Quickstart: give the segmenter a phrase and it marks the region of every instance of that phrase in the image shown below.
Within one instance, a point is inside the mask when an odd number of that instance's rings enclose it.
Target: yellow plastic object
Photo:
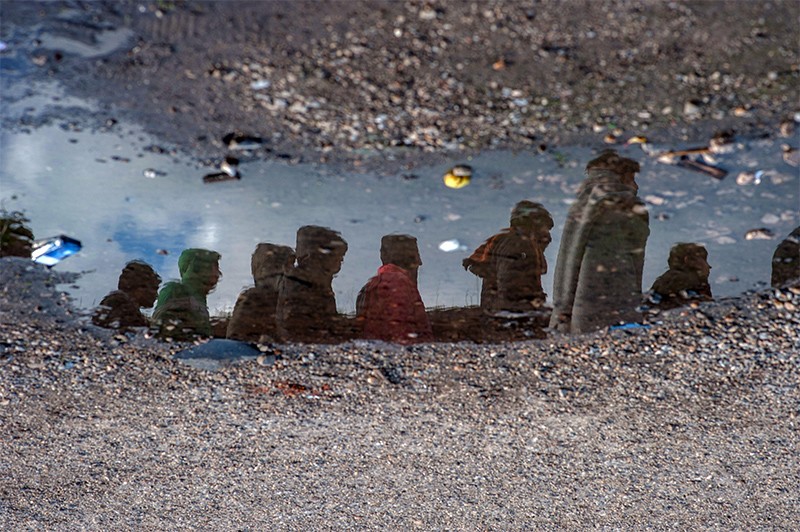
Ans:
[[[472,169],[470,166],[462,165],[457,165],[451,169],[444,175],[443,180],[445,185],[450,188],[457,189],[465,187],[470,183],[472,174]]]

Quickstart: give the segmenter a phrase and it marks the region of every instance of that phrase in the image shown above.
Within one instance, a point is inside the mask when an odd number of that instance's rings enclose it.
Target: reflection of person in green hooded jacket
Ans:
[[[219,265],[220,256],[217,252],[203,249],[186,249],[181,253],[178,263],[181,280],[167,283],[160,292],[153,316],[153,322],[158,329],[159,335],[164,338],[187,339],[197,336],[210,336],[212,332],[206,299],[208,294],[213,290],[221,276]]]

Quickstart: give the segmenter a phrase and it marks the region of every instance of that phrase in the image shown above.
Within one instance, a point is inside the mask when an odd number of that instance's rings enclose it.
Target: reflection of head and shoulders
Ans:
[[[492,236],[474,251],[472,255],[462,262],[463,266],[472,273],[482,278],[481,307],[491,311],[529,311],[543,306],[546,296],[541,286],[541,276],[548,271],[544,251],[551,241],[550,230],[553,226],[553,220],[549,213],[541,204],[525,200],[516,204],[512,210],[509,227]]]
[[[377,275],[371,278],[359,292],[356,305],[358,322],[362,325],[361,335],[365,338],[371,338],[402,343],[424,342],[432,340],[431,327],[417,285],[418,270],[422,263],[419,253],[416,238],[409,235],[385,235],[381,241],[381,257],[382,265],[378,270]]]
[[[308,341],[327,341],[331,335],[337,334],[334,322],[338,316],[332,282],[334,277],[340,270],[347,248],[347,243],[337,231],[319,226],[303,226],[297,231],[296,252],[296,263],[287,268],[280,283],[277,316],[279,330],[285,339]]]
[[[109,328],[121,328],[147,326],[148,320],[140,309],[152,307],[158,295],[158,289],[161,279],[149,264],[142,261],[130,261],[123,269],[118,280],[118,290],[113,291],[102,299],[92,318],[93,323],[99,326]]]
[[[637,309],[640,299],[645,246],[649,232],[649,219],[645,205],[637,196],[638,188],[635,177],[640,165],[635,161],[621,157],[614,150],[606,150],[587,164],[585,179],[579,187],[577,201],[570,207],[562,236],[554,278],[554,308],[550,326],[563,332],[588,332],[609,325],[640,321],[642,315]]]
[[[177,338],[196,336],[208,336],[212,333],[207,304],[207,296],[215,287],[221,276],[219,265],[220,255],[215,251],[194,248],[184,250],[179,257],[178,266],[181,280],[166,283],[159,293],[158,300],[153,316],[153,320],[159,328],[161,336]]]
[[[278,292],[280,283],[284,275],[284,270],[294,264],[295,254],[291,247],[265,243],[259,243],[251,258],[251,270],[254,280],[255,286],[243,291],[239,296],[236,303],[227,328],[227,338],[248,341],[259,341],[265,336],[273,341],[277,335],[275,316],[278,300]]]
[[[772,264],[771,285],[774,287],[796,286],[800,285],[800,227],[796,227],[789,236],[778,245],[773,255]]]
[[[656,306],[663,309],[674,308],[693,301],[707,301],[712,299],[711,289],[708,280],[711,268],[707,261],[708,254],[706,249],[702,245],[691,243],[678,243],[671,249],[668,261],[669,270],[656,279],[651,288],[651,302]]]

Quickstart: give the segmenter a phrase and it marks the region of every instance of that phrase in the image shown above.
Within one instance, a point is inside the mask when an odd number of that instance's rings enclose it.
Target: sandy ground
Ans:
[[[669,313],[652,330],[499,345],[443,344],[404,348],[377,343],[281,347],[275,366],[252,362],[211,373],[190,368],[170,359],[182,346],[158,343],[142,334],[121,336],[86,325],[54,285],[67,280],[22,260],[0,260],[0,529],[414,529],[481,530],[555,528],[793,529],[800,520],[798,291],[770,291]],[[188,2],[3,2],[0,31],[16,63],[4,62],[3,82],[54,80],[99,102],[99,112],[71,117],[78,125],[114,127],[113,118],[135,119],[165,141],[202,159],[226,152],[221,136],[234,129],[265,138],[262,156],[357,161],[365,148],[416,161],[429,150],[468,150],[491,146],[517,147],[643,133],[685,138],[724,128],[771,134],[797,111],[797,2],[569,2],[557,10],[540,3],[291,3],[216,4]],[[122,28],[133,30],[132,41],[112,56],[87,57],[58,50],[53,34],[97,47],[99,37]],[[5,127],[34,127],[42,121],[34,115],[3,122]],[[69,110],[51,110],[44,118],[62,120]]]
[[[142,334],[121,336],[86,325],[70,309],[65,297],[54,289],[55,274],[21,259],[2,259],[0,271],[0,525],[5,529],[413,529],[484,530],[550,528],[792,529],[800,517],[800,459],[798,429],[800,390],[799,290],[772,291],[670,313],[653,330],[499,345],[445,344],[402,347],[366,342],[336,346],[284,346],[272,367],[251,362],[213,372],[194,369],[170,359],[181,346],[155,342]]]

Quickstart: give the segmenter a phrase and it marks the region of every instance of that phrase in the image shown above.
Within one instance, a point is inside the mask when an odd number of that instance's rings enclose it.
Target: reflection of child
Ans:
[[[206,300],[207,296],[213,289],[221,276],[219,265],[220,256],[217,252],[203,249],[186,249],[181,254],[178,263],[181,280],[167,283],[161,290],[153,316],[153,322],[158,327],[160,336],[177,339],[188,339],[195,336],[211,336],[212,330]]]
[[[692,300],[701,301],[713,300],[708,279],[711,268],[707,261],[708,252],[702,245],[690,243],[679,243],[672,247],[668,261],[669,270],[656,279],[651,289],[651,300],[655,306],[664,309],[674,308],[685,304]]]
[[[381,257],[383,265],[378,269],[377,275],[371,278],[359,293],[356,306],[357,312],[357,319],[362,325],[361,335],[365,338],[385,340],[404,344],[429,341],[433,339],[431,327],[416,282],[418,269],[422,262],[418,251],[416,238],[406,235],[387,235],[382,238],[381,247]]]
[[[147,326],[148,322],[146,317],[141,313],[140,308],[151,308],[156,299],[161,279],[147,263],[140,261],[130,261],[123,269],[118,280],[118,290],[112,292],[105,296],[96,310],[92,318],[93,324],[107,328],[121,328]]]

